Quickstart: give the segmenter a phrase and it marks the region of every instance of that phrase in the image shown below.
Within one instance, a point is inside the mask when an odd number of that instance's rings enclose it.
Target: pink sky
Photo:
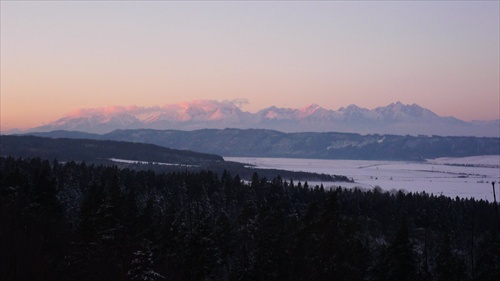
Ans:
[[[397,101],[409,104],[416,103],[442,116],[454,116],[465,121],[500,119],[500,9],[498,1],[384,2],[149,2],[90,1],[68,2],[49,1],[9,2],[1,1],[1,67],[0,118],[1,130],[39,126],[80,108],[135,105],[140,106],[154,106],[201,99],[227,100],[248,99],[249,103],[242,109],[253,112],[272,105],[298,108],[315,102],[328,110],[353,104],[370,109]]]

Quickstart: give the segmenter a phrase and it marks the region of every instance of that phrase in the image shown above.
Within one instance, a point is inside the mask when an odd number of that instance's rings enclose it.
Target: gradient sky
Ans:
[[[246,98],[250,102],[241,109],[253,112],[268,106],[302,107],[314,102],[329,110],[353,104],[370,109],[397,101],[409,104],[416,103],[442,116],[453,116],[465,120],[488,120],[500,118],[500,7],[498,1],[479,1],[309,2],[196,2],[44,1],[1,1],[1,130],[33,127],[48,123],[75,109],[116,105],[154,106],[201,99],[229,100]]]

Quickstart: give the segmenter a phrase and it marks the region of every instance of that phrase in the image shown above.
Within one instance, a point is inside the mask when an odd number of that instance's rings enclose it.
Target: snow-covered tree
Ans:
[[[153,281],[163,279],[165,279],[165,277],[156,272],[152,268],[153,261],[152,258],[152,253],[148,250],[144,251],[138,250],[133,253],[134,257],[131,263],[131,268],[128,272],[131,281]]]

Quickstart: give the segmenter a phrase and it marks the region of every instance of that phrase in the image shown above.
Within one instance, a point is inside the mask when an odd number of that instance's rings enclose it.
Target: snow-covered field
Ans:
[[[157,165],[170,166],[189,167],[199,167],[196,165],[180,164],[172,163],[154,162],[142,161],[134,160],[130,160],[114,158],[110,158],[107,160],[110,160],[114,162],[122,163],[135,164],[150,164]]]
[[[350,187],[358,187],[368,189],[379,186],[384,190],[404,190],[410,192],[425,192],[437,195],[445,195],[453,198],[457,196],[463,198],[473,197],[493,202],[492,180],[496,182],[497,201],[500,199],[500,155],[489,155],[460,158],[447,158],[429,159],[426,163],[416,162],[345,160],[292,159],[288,158],[259,158],[237,157],[224,157],[225,160],[251,164],[259,168],[273,168],[296,171],[303,171],[330,174],[343,175],[354,179],[355,183],[323,182],[325,188],[335,186]],[[312,185],[321,183],[308,183]]]

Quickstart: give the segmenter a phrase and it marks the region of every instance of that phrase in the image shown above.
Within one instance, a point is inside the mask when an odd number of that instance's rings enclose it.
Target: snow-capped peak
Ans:
[[[416,104],[407,105],[397,102],[373,109],[362,108],[354,104],[335,110],[326,109],[314,103],[301,108],[282,108],[271,106],[254,113],[243,111],[236,105],[229,101],[205,100],[197,100],[188,102],[149,107],[131,106],[118,106],[78,109],[47,125],[31,129],[30,131],[72,130],[100,133],[105,133],[118,129],[150,128],[155,129],[179,129],[188,130],[204,128],[255,128],[274,129],[282,131],[338,131],[364,133],[428,134],[439,134],[443,132],[448,135],[460,134],[465,135],[471,135],[472,129],[476,127],[482,131],[474,135],[500,135],[498,127],[492,128],[466,122],[450,117],[440,117],[431,111]]]
[[[377,107],[374,111],[382,115],[384,119],[397,120],[421,119],[423,120],[428,119],[437,118],[438,116],[429,110],[422,107],[414,103],[410,105],[405,105],[400,102],[395,102],[397,103],[392,103],[384,107]]]
[[[320,109],[323,109],[317,104],[313,103],[306,107],[299,109],[299,112],[305,114],[311,114]]]

